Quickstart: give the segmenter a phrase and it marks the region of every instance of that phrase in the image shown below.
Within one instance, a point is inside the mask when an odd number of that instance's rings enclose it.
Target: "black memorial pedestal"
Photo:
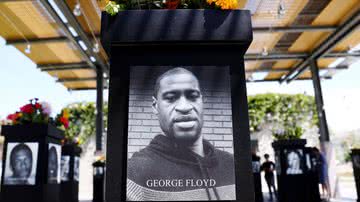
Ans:
[[[353,168],[354,176],[356,185],[357,195],[357,202],[360,202],[360,149],[353,149],[351,153]]]
[[[101,162],[96,162],[94,163],[93,164],[93,202],[103,202],[104,200],[104,191],[105,183],[104,185],[105,173],[105,163]]]
[[[62,148],[62,160],[61,165],[62,163],[61,180],[61,202],[78,202],[79,182],[79,160],[82,149],[76,145],[70,144],[68,145],[64,145]]]
[[[314,152],[312,148],[306,147],[304,149],[306,169],[305,174],[304,174],[307,180],[306,193],[308,197],[307,201],[316,202],[321,201],[320,197],[319,186],[319,174],[318,172],[316,163],[318,158]]]
[[[196,9],[184,9],[166,10],[151,9],[149,10],[133,10],[123,11],[114,16],[103,13],[101,27],[101,41],[104,48],[110,57],[109,111],[107,143],[106,181],[106,202],[126,201],[127,193],[134,192],[127,188],[128,135],[130,78],[130,70],[139,67],[145,67],[150,71],[160,67],[217,67],[229,70],[229,77],[231,100],[232,129],[231,131],[234,148],[234,179],[236,202],[254,201],[254,193],[253,178],[251,170],[251,155],[245,72],[244,61],[244,55],[252,40],[251,14],[246,10],[218,10]],[[213,82],[217,82],[219,78],[209,78]],[[144,191],[140,190],[141,194],[136,196],[143,197]]]
[[[4,152],[1,188],[1,202],[59,202],[60,194],[60,173],[61,139],[63,139],[63,132],[54,126],[45,124],[31,124],[27,125],[2,126],[2,135],[5,136]]]
[[[262,184],[261,183],[261,169],[260,157],[254,154],[252,156],[252,165],[253,171],[254,183],[255,201],[256,202],[263,202]]]
[[[314,185],[316,178],[315,174],[310,173],[306,163],[306,155],[307,149],[305,149],[306,140],[300,139],[296,140],[282,140],[276,141],[272,144],[275,151],[276,166],[278,185],[278,202],[305,202],[303,201],[312,202],[317,202],[321,200],[316,196],[316,186]]]

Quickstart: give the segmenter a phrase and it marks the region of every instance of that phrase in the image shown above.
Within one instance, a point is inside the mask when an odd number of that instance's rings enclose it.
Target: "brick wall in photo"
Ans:
[[[204,100],[204,124],[202,129],[202,133],[206,139],[210,141],[216,148],[233,153],[233,147],[231,106],[229,72],[227,67],[196,67],[192,68],[186,68],[193,72],[199,79]],[[147,146],[152,138],[158,134],[162,133],[157,117],[153,112],[152,105],[152,97],[154,90],[154,85],[157,77],[170,68],[162,67],[132,67],[131,74],[129,96],[128,145],[128,157],[130,158],[133,153]]]

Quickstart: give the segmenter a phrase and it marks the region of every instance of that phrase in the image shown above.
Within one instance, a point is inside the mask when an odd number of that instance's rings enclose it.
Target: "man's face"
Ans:
[[[292,151],[289,155],[288,153],[288,163],[289,167],[295,169],[299,168],[299,162],[300,160],[297,154],[293,152]]]
[[[14,176],[24,178],[30,177],[29,176],[31,172],[32,164],[31,154],[24,150],[19,150],[15,155],[15,161],[13,165],[13,170]]]
[[[49,174],[50,176],[55,177],[57,176],[57,155],[55,151],[54,150],[50,150],[49,155],[49,161],[48,165],[49,169],[48,167]]]
[[[203,123],[203,102],[198,80],[192,74],[186,73],[180,73],[168,76],[161,79],[159,89],[155,99],[154,97],[153,108],[158,116],[161,128],[166,135],[173,138],[181,143],[189,144],[193,144],[200,136]]]

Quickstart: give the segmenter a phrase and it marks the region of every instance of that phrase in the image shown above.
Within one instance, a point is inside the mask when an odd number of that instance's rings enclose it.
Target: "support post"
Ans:
[[[313,85],[315,93],[315,99],[317,110],[319,122],[320,138],[319,136],[320,142],[321,150],[326,160],[327,165],[328,169],[324,174],[326,178],[327,191],[327,196],[330,197],[335,193],[336,173],[334,169],[334,158],[335,160],[333,149],[330,140],[328,127],[325,113],[321,85],[319,73],[319,70],[316,59],[311,59],[309,64],[311,69]]]
[[[315,99],[318,115],[319,122],[320,136],[320,141],[321,143],[330,141],[328,128],[326,118],[325,111],[323,108],[324,104],[323,101],[321,85],[320,81],[319,70],[317,65],[317,61],[313,58],[310,62],[310,64],[312,76],[313,85],[315,93]]]
[[[102,151],[102,146],[103,126],[103,92],[104,84],[103,73],[103,69],[99,66],[97,66],[96,69],[97,76],[96,77],[96,91],[97,95],[96,106],[96,151]]]

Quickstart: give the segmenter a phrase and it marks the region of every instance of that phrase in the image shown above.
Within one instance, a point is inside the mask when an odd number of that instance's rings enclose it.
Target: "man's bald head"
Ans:
[[[199,85],[200,86],[199,82],[196,76],[190,71],[184,68],[180,67],[176,67],[176,68],[171,69],[167,71],[158,77],[155,84],[154,93],[153,95],[156,99],[160,88],[160,84],[161,80],[165,78],[166,77],[175,75],[180,74],[188,74],[193,76],[197,81]]]

